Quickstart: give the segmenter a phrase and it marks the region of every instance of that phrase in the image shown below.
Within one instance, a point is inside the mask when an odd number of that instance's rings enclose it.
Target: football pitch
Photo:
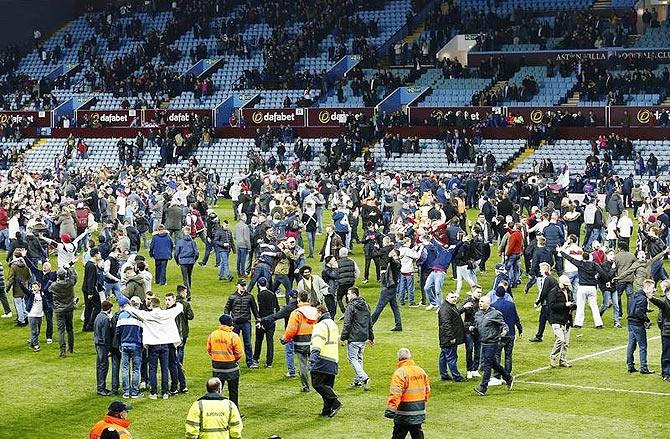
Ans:
[[[283,348],[278,342],[284,326],[279,321],[275,335],[275,367],[265,368],[263,351],[259,369],[247,369],[241,360],[240,409],[244,416],[243,438],[265,439],[274,434],[286,439],[329,438],[391,438],[392,421],[383,417],[391,375],[396,367],[396,351],[403,346],[411,350],[415,360],[429,374],[432,389],[424,429],[426,438],[475,437],[595,437],[670,437],[670,423],[665,412],[670,404],[670,386],[657,375],[628,374],[625,359],[628,330],[613,328],[611,309],[604,315],[605,329],[596,331],[587,308],[585,327],[571,332],[569,358],[573,368],[549,369],[548,357],[554,337],[548,325],[542,343],[529,343],[537,330],[539,311],[532,307],[537,291],[535,286],[527,296],[517,287],[515,298],[524,329],[514,348],[513,374],[518,378],[511,393],[503,386],[490,387],[485,398],[472,392],[479,380],[457,383],[440,380],[437,361],[439,352],[436,313],[420,308],[402,307],[403,332],[391,332],[393,321],[390,309],[385,309],[375,327],[375,344],[365,350],[365,368],[373,383],[369,392],[349,387],[354,375],[346,360],[346,348],[339,346],[340,371],[334,388],[344,406],[333,419],[320,418],[321,399],[316,392],[301,393],[298,379],[287,379]],[[13,319],[0,320],[0,398],[2,402],[0,438],[87,437],[90,427],[102,417],[113,398],[96,396],[95,353],[91,333],[82,333],[79,308],[75,314],[75,354],[59,360],[56,335],[54,345],[44,343],[44,323],[40,339],[42,350],[37,353],[28,348],[29,329],[15,327]],[[207,267],[194,267],[192,304],[195,315],[186,347],[184,368],[190,392],[162,400],[132,399],[131,430],[134,439],[183,438],[184,421],[191,403],[204,393],[204,384],[211,375],[211,364],[205,348],[208,334],[218,326],[218,318],[235,286],[234,282],[218,281],[213,254]],[[649,367],[659,372],[661,347],[658,327],[654,324],[649,331]],[[172,260],[168,268],[168,286],[153,289],[162,298],[181,282],[180,271]],[[364,297],[374,309],[380,290],[373,273],[369,284],[357,283]],[[493,268],[498,259],[495,245],[485,273],[479,273],[479,282],[487,292],[493,281]],[[233,220],[229,199],[216,208],[221,217]],[[352,256],[363,271],[364,263],[362,246],[356,245]],[[459,346],[459,370],[465,375],[465,348]],[[81,296],[82,268],[79,264],[76,294]],[[306,261],[319,274],[322,266],[316,259]],[[455,282],[448,277],[444,291],[455,288]],[[317,254],[324,236],[317,236]],[[651,320],[655,322],[657,311],[654,305]],[[149,268],[153,273],[153,261],[149,261]]]

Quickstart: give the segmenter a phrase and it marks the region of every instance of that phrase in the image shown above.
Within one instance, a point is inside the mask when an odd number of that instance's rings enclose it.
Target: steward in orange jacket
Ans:
[[[114,401],[109,406],[107,415],[100,421],[95,424],[90,431],[89,435],[89,439],[99,439],[104,431],[108,428],[116,430],[121,439],[133,439],[128,429],[131,422],[127,417],[128,412],[131,408],[131,406],[120,401]]]
[[[387,407],[383,416],[394,420],[394,438],[397,430],[406,432],[421,431],[421,424],[425,422],[426,404],[430,395],[430,385],[428,376],[423,369],[415,364],[408,349],[403,348],[398,351],[398,367],[392,376]]]
[[[222,314],[219,319],[221,326],[209,335],[207,343],[207,350],[212,362],[212,376],[220,379],[223,384],[227,382],[229,389],[229,399],[239,407],[238,394],[240,371],[238,362],[242,357],[243,347],[241,339],[237,334],[233,332],[233,320],[230,315]]]
[[[303,302],[299,299],[298,308],[292,312],[289,318],[288,324],[282,337],[282,343],[294,342],[294,347],[295,351],[304,352],[309,355],[313,325],[317,322],[318,314],[315,307],[310,306],[309,302]],[[300,299],[303,298],[301,293]]]

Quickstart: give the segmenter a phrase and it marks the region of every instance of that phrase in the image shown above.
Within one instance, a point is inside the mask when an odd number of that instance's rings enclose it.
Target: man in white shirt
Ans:
[[[620,251],[622,250],[629,251],[630,239],[632,234],[633,228],[633,223],[628,214],[628,211],[624,209],[617,223],[617,229],[619,230],[619,234],[618,247]]]
[[[574,235],[569,235],[562,250],[570,256],[578,260],[583,260],[584,250],[576,244],[578,238]],[[567,260],[564,260],[564,274],[567,275],[571,282],[572,286],[572,291],[576,293],[579,282],[578,270],[576,266]]]
[[[418,307],[422,305],[415,303],[414,292],[414,268],[415,262],[419,259],[421,252],[411,248],[411,239],[407,237],[403,239],[403,245],[399,250],[399,254],[401,266],[400,270],[401,272],[397,290],[400,301],[400,305],[404,305],[407,293],[410,307]]]

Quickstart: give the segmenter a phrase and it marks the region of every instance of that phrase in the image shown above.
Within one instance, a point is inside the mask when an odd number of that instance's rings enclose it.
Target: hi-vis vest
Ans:
[[[242,437],[242,421],[236,405],[219,394],[208,394],[192,404],[185,422],[185,437],[188,439],[233,439]]]

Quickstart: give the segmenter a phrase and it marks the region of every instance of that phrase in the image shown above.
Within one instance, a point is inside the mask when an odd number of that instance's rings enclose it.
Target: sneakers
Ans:
[[[436,308],[436,307],[431,304],[425,307],[426,311],[430,311]]]
[[[621,324],[617,322],[618,323],[614,323],[614,327],[617,328],[622,328],[622,325]]]
[[[397,327],[393,327],[395,328],[391,329],[392,332],[402,332],[402,328]]]
[[[175,390],[171,390],[168,392],[172,395],[176,395],[180,392],[179,391],[178,389],[173,389]]]
[[[331,418],[335,416],[340,410],[342,408],[342,404],[340,403],[337,407],[333,408],[328,415],[329,418]]]
[[[170,397],[169,393],[166,393],[162,395],[162,399],[165,400],[169,399],[169,395]]]
[[[454,377],[453,380],[455,382],[463,382],[466,380],[461,376],[457,376],[459,377]]]
[[[628,372],[631,373],[635,373],[639,371],[634,367],[630,367],[632,368],[628,368]]]
[[[536,336],[532,338],[528,341],[533,342],[542,342],[542,338],[539,338]]]
[[[258,362],[254,362],[248,367],[251,369],[257,369],[259,368],[259,364]]]
[[[140,382],[139,389],[141,390],[145,390],[146,388],[146,382],[142,382],[144,381]]]
[[[549,362],[549,367],[551,368],[555,368],[559,367],[559,364],[555,362],[556,361],[550,359]]]
[[[466,377],[468,380],[472,378],[473,376],[471,371],[468,371],[466,375]]]
[[[472,375],[473,378],[480,377],[481,377],[480,372],[479,374],[478,370],[473,370],[475,371],[471,371]]]
[[[0,317],[1,318],[12,318],[13,316],[11,312],[3,314]]]
[[[502,380],[495,377],[491,377],[489,382],[488,385],[491,386],[495,386],[502,385],[503,381]]]
[[[266,368],[271,368],[274,366],[272,364],[268,364],[267,366],[266,364]]]
[[[186,393],[188,393],[188,391],[189,391],[187,387],[185,387],[181,389],[180,388],[179,393],[185,394]]]
[[[410,308],[415,308],[423,306],[420,304],[412,303],[410,304],[409,305]]]
[[[285,376],[288,378],[296,378],[297,376],[297,374],[296,373],[292,373],[288,372]]]
[[[570,368],[573,366],[570,363],[566,362],[562,362],[558,365],[560,365],[560,367],[566,368]]]
[[[515,379],[513,376],[511,377],[510,377],[509,381],[506,382],[507,388],[508,391],[512,391]]]
[[[473,389],[473,391],[476,393],[481,396],[485,396],[486,394],[486,390],[485,390],[480,386],[478,386]]]
[[[149,399],[153,400],[157,400],[158,399],[157,394],[150,394],[149,397]]]
[[[122,397],[124,399],[129,399],[132,397],[128,394],[123,394]]]
[[[140,394],[132,395],[131,394],[131,399],[139,399],[144,397],[144,394],[142,393],[138,393]]]
[[[603,329],[603,325],[599,325],[594,328],[596,329]]]
[[[645,368],[640,370],[640,374],[646,375],[651,374],[655,374],[655,371],[653,370],[647,369]]]
[[[34,352],[38,352],[40,351],[40,347],[41,346],[37,345],[33,347]]]
[[[367,284],[368,283],[368,279],[364,279],[362,282],[363,284]]]
[[[371,380],[369,377],[363,382],[363,388],[365,391],[369,391],[370,390]]]
[[[47,338],[46,341],[47,344],[52,344],[53,342],[54,341],[50,338]]]
[[[355,388],[362,387],[362,383],[355,381],[353,382],[352,382],[350,386],[351,388]]]
[[[96,393],[100,396],[108,396],[112,395],[112,392],[110,390],[106,389],[103,390]]]

